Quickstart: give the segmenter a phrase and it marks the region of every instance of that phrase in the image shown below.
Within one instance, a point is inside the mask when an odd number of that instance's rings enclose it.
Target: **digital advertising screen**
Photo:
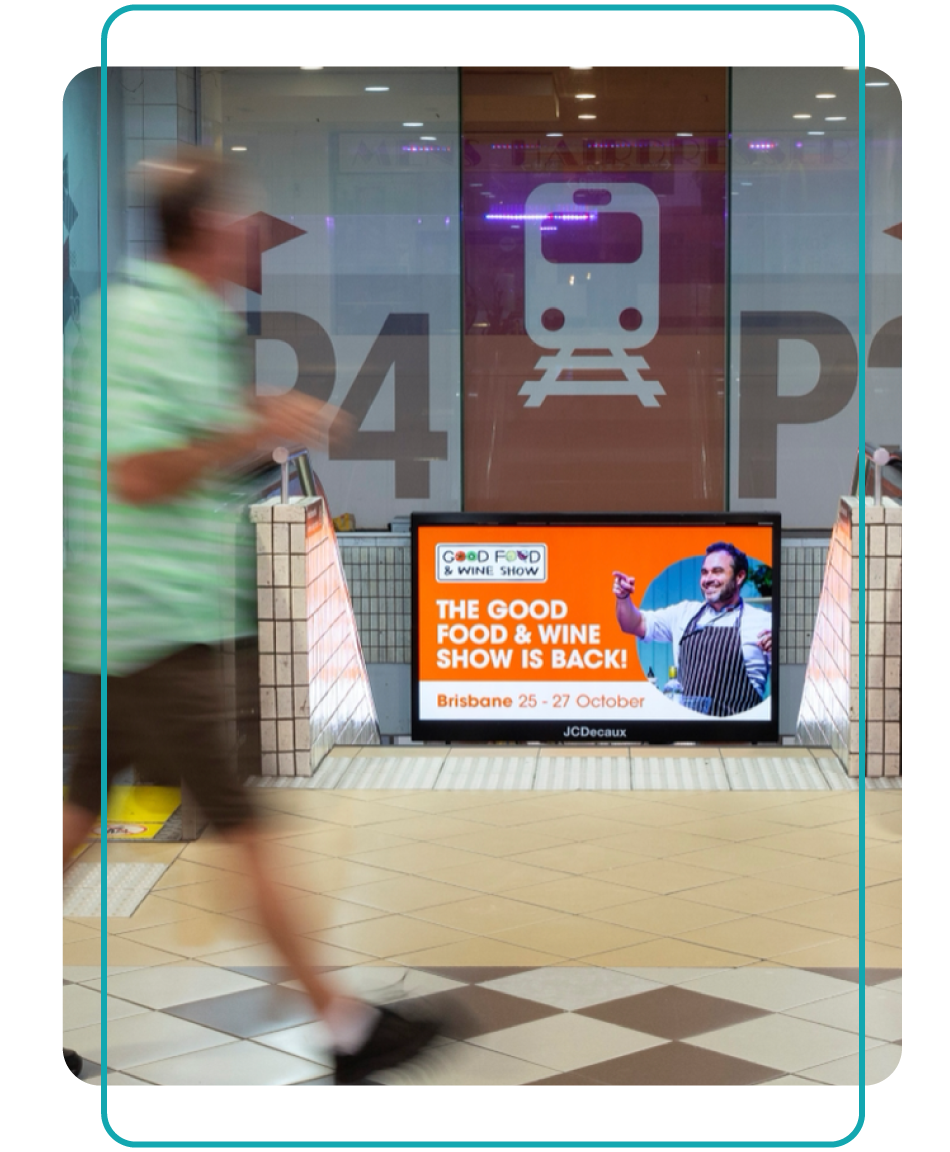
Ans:
[[[679,516],[415,514],[412,519],[413,567],[413,673],[412,736],[416,740],[646,743],[777,742],[781,524],[779,515],[728,514]]]

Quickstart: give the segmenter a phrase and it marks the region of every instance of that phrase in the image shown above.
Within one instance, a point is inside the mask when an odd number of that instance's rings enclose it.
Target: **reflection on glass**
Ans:
[[[282,234],[261,250],[259,279],[236,292],[234,304],[247,315],[248,333],[255,338],[258,391],[282,391],[294,387],[345,408],[357,430],[349,440],[331,433],[329,450],[314,450],[314,464],[335,515],[352,513],[357,529],[386,528],[394,518],[418,509],[447,510],[460,506],[460,410],[458,178],[458,72],[454,69],[237,69],[202,69],[202,136],[223,149],[246,148],[237,158],[258,191],[260,212],[280,223]]]
[[[730,326],[731,508],[781,510],[786,527],[828,531],[835,521],[839,496],[849,491],[855,454],[866,439],[891,444],[900,444],[900,97],[882,74],[868,69],[866,96],[866,331],[859,333],[859,212],[862,183],[858,130],[860,73],[844,68],[733,69],[731,121],[732,135]],[[858,375],[862,357],[866,367],[867,429],[858,429]]]
[[[536,69],[526,72],[463,69],[463,249],[465,273],[465,508],[472,510],[674,510],[723,508],[724,496],[725,70],[713,69]],[[596,99],[596,127],[584,121]]]

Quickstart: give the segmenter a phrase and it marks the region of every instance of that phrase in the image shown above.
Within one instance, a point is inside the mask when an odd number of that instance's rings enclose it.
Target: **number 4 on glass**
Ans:
[[[429,498],[429,461],[448,459],[448,433],[431,430],[429,423],[429,318],[427,314],[389,314],[382,328],[341,405],[341,412],[351,418],[338,417],[329,432],[329,456],[336,460],[382,460],[395,462],[395,497],[400,498]],[[395,428],[391,431],[364,431],[360,429],[391,368],[394,373],[395,403]],[[350,432],[351,422],[356,425],[356,432]]]

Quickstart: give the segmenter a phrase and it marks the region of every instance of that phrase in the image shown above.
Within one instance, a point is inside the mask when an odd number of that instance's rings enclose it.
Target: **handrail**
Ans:
[[[296,485],[289,481],[295,490],[292,494],[299,494],[305,497],[311,497],[318,494],[308,449],[302,448],[286,454],[286,463],[294,465]],[[282,494],[282,477],[284,462],[275,460],[275,474],[264,485],[260,496],[261,502]],[[285,497],[291,491],[289,487]]]
[[[859,493],[862,464],[864,465],[864,496],[872,495],[874,504],[880,504],[884,495],[898,503],[902,503],[902,452],[900,446],[880,446],[866,441],[864,448],[863,461],[861,452],[857,454],[852,481],[851,494],[856,497]]]

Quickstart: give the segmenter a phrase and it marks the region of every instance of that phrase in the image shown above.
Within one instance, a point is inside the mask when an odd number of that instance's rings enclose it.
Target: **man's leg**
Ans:
[[[260,770],[257,663],[256,646],[241,645],[233,654],[206,647],[192,648],[154,668],[145,689],[158,709],[160,722],[152,745],[180,771],[204,814],[226,842],[241,852],[254,900],[263,927],[274,946],[310,998],[338,1045],[358,1045],[373,1028],[377,1010],[346,994],[311,964],[302,930],[295,923],[285,887],[275,881],[270,838],[266,836],[242,779]],[[235,695],[227,693],[225,672],[228,661],[233,661]]]
[[[273,879],[270,843],[253,821],[226,832],[225,838],[241,851],[246,863],[246,875],[252,886],[256,906],[264,928],[274,945],[305,989],[320,1014],[324,1016],[332,1004],[349,1000],[327,978],[314,969],[307,958],[302,935],[295,926],[289,908],[285,889]]]
[[[357,1083],[370,1073],[411,1059],[437,1034],[432,1022],[407,1019],[389,1010],[377,1008],[351,996],[313,965],[303,933],[296,924],[286,888],[275,879],[271,838],[266,835],[242,780],[260,770],[257,717],[250,717],[250,707],[242,708],[238,691],[238,712],[255,722],[251,731],[245,723],[243,739],[235,739],[234,707],[215,685],[220,684],[220,656],[207,649],[184,654],[169,694],[177,699],[163,728],[163,743],[175,742],[182,755],[174,757],[204,813],[227,841],[241,851],[261,922],[272,943],[308,995],[330,1033],[334,1049],[338,1083]],[[246,648],[237,652],[238,662],[253,660],[253,696],[257,697],[256,652]]]
[[[96,782],[99,774],[100,738],[99,686],[94,675],[74,677],[83,698],[81,723],[76,756],[70,776],[68,796],[63,808],[63,870],[67,868],[75,853],[86,840],[97,818],[99,806],[99,790]]]
[[[96,820],[96,814],[92,814],[77,805],[71,805],[67,803],[64,807],[63,820],[63,867],[65,872],[75,850],[85,841]],[[80,1078],[83,1066],[82,1057],[75,1050],[63,1048],[63,1056],[68,1068],[76,1076]]]
[[[76,760],[70,778],[68,796],[63,808],[63,870],[69,867],[75,853],[86,841],[100,814],[101,786],[101,740],[100,679],[90,675],[87,679],[87,696],[85,704]],[[110,732],[108,747],[109,764],[107,773],[109,781],[125,766],[125,740],[120,734]],[[83,1062],[81,1055],[71,1049],[63,1048],[63,1055],[66,1065],[75,1076],[81,1077]]]
[[[226,832],[225,838],[243,853],[246,866],[245,875],[251,882],[261,921],[272,942],[308,995],[330,1034],[334,1051],[336,1082],[340,1084],[360,1083],[373,1073],[401,1064],[418,1055],[438,1034],[438,1025],[431,1019],[409,1018],[386,1008],[377,1008],[347,994],[311,964],[303,943],[304,937],[295,925],[283,886],[274,880],[269,839],[262,834],[254,821]]]
[[[89,675],[86,679],[83,715],[75,762],[73,766],[63,813],[63,866],[65,871],[77,849],[86,841],[100,814],[101,786],[101,684],[99,676]],[[122,720],[127,711],[126,688],[121,680],[109,678],[109,715],[107,780],[110,785],[115,776],[132,762],[126,727]]]
[[[90,812],[81,806],[67,802],[64,806],[63,813],[63,869],[67,868],[75,852],[87,839],[98,818],[98,812]]]

